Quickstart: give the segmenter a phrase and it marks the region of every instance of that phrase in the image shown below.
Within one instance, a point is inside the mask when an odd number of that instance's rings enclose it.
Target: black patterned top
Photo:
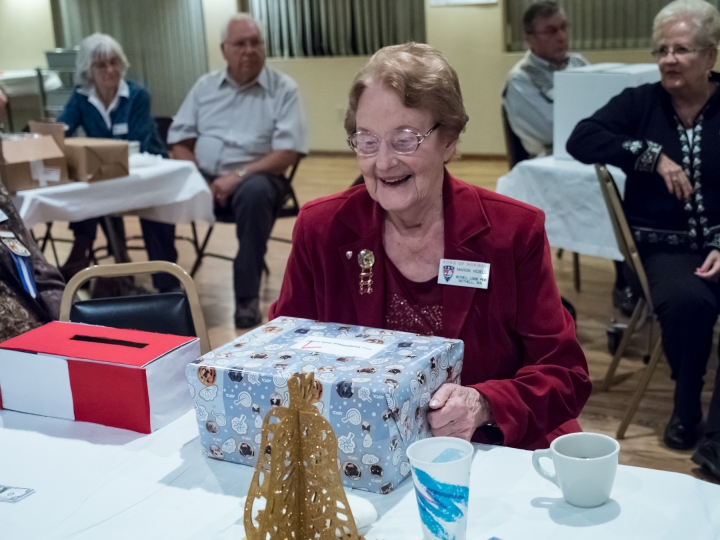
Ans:
[[[695,118],[691,141],[673,108],[670,95],[659,83],[626,89],[593,115],[579,123],[568,140],[567,151],[582,163],[605,163],[620,167],[627,175],[623,205],[636,242],[640,245],[665,245],[703,252],[720,248],[720,120],[720,102],[718,89]],[[668,192],[664,180],[656,171],[658,159],[662,153],[683,167],[694,188],[694,193],[689,201],[681,201]],[[712,72],[711,81],[720,82],[720,75]]]
[[[58,317],[61,299],[65,284],[58,270],[47,261],[25,227],[4,186],[0,183],[0,208],[9,218],[0,224],[0,229],[10,230],[31,253],[31,262],[38,296],[33,299],[23,288],[16,268],[9,250],[0,242],[0,342],[8,339]]]

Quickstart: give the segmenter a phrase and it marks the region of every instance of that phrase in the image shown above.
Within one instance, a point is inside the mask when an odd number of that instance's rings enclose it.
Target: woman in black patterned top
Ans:
[[[676,0],[665,7],[655,18],[653,32],[655,47],[653,51],[661,72],[661,82],[625,90],[592,116],[577,125],[567,144],[568,152],[583,163],[608,163],[620,167],[627,175],[624,208],[648,276],[652,298],[661,326],[663,344],[676,384],[673,416],[665,429],[664,442],[674,449],[689,449],[695,445],[702,431],[702,413],[700,396],[720,301],[720,180],[720,75],[711,71],[717,59],[717,48],[720,37],[720,12],[703,0]],[[705,438],[693,458],[720,477],[720,380],[708,415]]]

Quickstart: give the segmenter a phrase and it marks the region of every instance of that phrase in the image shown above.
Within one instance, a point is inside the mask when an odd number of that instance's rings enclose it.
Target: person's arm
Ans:
[[[57,120],[59,123],[63,123],[67,125],[65,136],[69,137],[73,136],[78,128],[81,124],[82,120],[81,116],[80,95],[75,88],[70,99],[65,106],[63,111]]]
[[[172,159],[191,161],[197,164],[194,150],[197,139],[193,138],[179,141],[174,144],[171,148],[170,154]]]
[[[131,97],[130,108],[128,119],[128,128],[127,139],[130,141],[140,141],[140,151],[160,155],[166,155],[164,147],[158,136],[154,121],[151,115],[151,101],[149,93],[142,88],[138,88]]]
[[[628,88],[612,99],[590,117],[579,122],[568,139],[566,146],[568,153],[580,162],[588,164],[603,163],[617,166],[627,172],[632,170],[651,173],[655,171],[662,151],[662,146],[652,141],[636,136],[641,115],[647,106],[645,102],[648,98],[657,101],[657,94],[644,91],[641,96],[639,89]],[[662,114],[659,103],[655,103],[657,114]]]
[[[197,160],[194,152],[196,143],[198,136],[198,107],[196,95],[198,86],[202,80],[201,78],[192,88],[181,105],[168,131],[167,142],[171,150],[170,153],[171,158],[181,160],[191,161],[197,164]]]
[[[544,215],[540,212],[525,238],[524,245],[517,247],[517,295],[516,336],[521,341],[524,354],[523,365],[511,379],[487,381],[471,386],[486,398],[496,423],[503,435],[505,446],[524,448],[536,442],[564,423],[579,415],[590,394],[592,387],[584,354],[575,336],[575,326],[569,313],[563,308],[553,274],[551,252],[544,232]]]
[[[5,116],[6,112],[6,108],[8,101],[8,99],[6,95],[0,89],[0,123],[1,125],[4,121]]]
[[[553,104],[545,98],[529,79],[522,77],[513,77],[508,82],[505,97],[505,106],[510,126],[513,132],[523,141],[524,145],[532,145],[534,148],[526,148],[529,152],[536,153],[547,147],[552,146],[553,140]]]
[[[315,300],[316,292],[313,287],[317,277],[312,266],[312,259],[309,254],[307,246],[311,239],[306,238],[305,216],[303,208],[301,209],[296,221],[292,236],[292,247],[284,275],[279,297],[269,308],[269,320],[282,316],[288,316],[315,320],[319,317]]]

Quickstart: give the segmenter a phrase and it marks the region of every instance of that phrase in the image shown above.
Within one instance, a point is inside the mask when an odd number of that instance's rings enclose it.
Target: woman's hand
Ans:
[[[431,428],[433,436],[447,436],[460,438],[469,441],[478,427],[492,421],[493,417],[489,404],[484,396],[473,388],[465,387],[455,384],[447,383],[442,385],[434,395],[429,405],[432,410],[427,415],[428,422]]]
[[[711,281],[717,281],[720,276],[720,251],[713,249],[708,255],[702,265],[702,266],[695,270],[695,275]]]
[[[661,175],[665,182],[669,193],[673,194],[680,200],[687,199],[693,194],[693,188],[687,176],[681,166],[674,162],[663,153],[660,156],[657,167],[657,172]]]

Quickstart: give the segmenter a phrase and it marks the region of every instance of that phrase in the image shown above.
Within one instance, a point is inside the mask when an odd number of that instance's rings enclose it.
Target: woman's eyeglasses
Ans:
[[[651,55],[657,60],[665,57],[671,54],[677,58],[681,58],[689,54],[704,50],[708,47],[698,48],[694,48],[683,45],[675,45],[673,46],[661,46],[652,50]]]
[[[398,129],[393,131],[385,137],[385,141],[395,154],[410,154],[416,151],[420,144],[441,125],[437,122],[428,132],[423,135],[412,130],[408,129]],[[373,133],[362,131],[358,131],[346,139],[349,145],[359,156],[373,156],[378,153],[382,139]]]

